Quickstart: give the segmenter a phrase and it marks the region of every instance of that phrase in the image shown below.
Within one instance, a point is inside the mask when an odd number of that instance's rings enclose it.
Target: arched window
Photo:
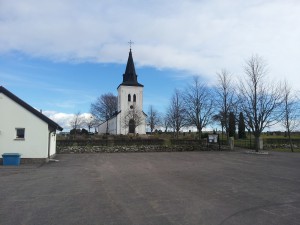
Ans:
[[[131,96],[132,95],[128,94],[128,99],[129,103],[131,100]]]
[[[133,98],[133,102],[136,102],[136,95],[134,93]]]

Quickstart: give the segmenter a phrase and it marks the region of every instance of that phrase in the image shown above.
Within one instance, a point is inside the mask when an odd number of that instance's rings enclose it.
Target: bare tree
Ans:
[[[77,133],[77,130],[81,128],[83,126],[84,122],[84,117],[80,114],[82,113],[78,112],[75,114],[74,115],[70,122],[70,125],[74,131],[75,137]]]
[[[235,101],[235,93],[231,76],[224,68],[221,72],[217,73],[218,81],[215,89],[216,91],[216,103],[219,112],[218,116],[215,116],[214,119],[220,119],[221,126],[222,125],[223,125],[222,129],[222,133],[224,127],[226,134],[226,139],[229,140],[229,113],[235,111],[234,109]]]
[[[169,127],[170,127],[170,122],[168,118],[168,114],[167,114],[165,115],[164,115],[162,119],[163,121],[162,120],[163,124],[164,128],[165,126],[165,132],[167,132]]]
[[[108,94],[104,94],[97,98],[97,100],[93,103],[91,104],[91,108],[90,110],[92,114],[98,121],[103,121],[101,122],[107,121],[106,133],[108,133],[108,121],[112,116],[116,114],[118,105],[118,100],[117,96],[116,96],[111,93],[106,93]]]
[[[116,96],[111,93],[106,93],[108,94],[104,94],[97,98],[95,102],[91,104],[90,109],[91,113],[97,120],[102,121],[106,121],[116,113],[118,105],[118,101],[117,96]]]
[[[212,120],[215,122],[219,122],[221,127],[222,136],[222,140],[223,140],[223,136],[225,125],[223,112],[219,111],[219,112],[218,114],[214,114],[212,117]]]
[[[262,58],[258,56],[253,56],[246,62],[245,71],[246,76],[245,79],[240,81],[239,90],[239,103],[240,111],[244,113],[246,123],[248,128],[252,131],[256,141],[256,151],[260,150],[259,149],[259,139],[262,132],[265,128],[276,124],[281,117],[280,107],[282,102],[282,98],[280,90],[280,86],[273,83],[264,79],[267,73],[266,69],[266,65]]]
[[[214,105],[213,96],[211,91],[205,84],[200,82],[198,77],[194,77],[193,85],[189,85],[185,91],[184,97],[184,101],[186,112],[188,125],[195,126],[197,129],[200,140],[201,138],[202,129],[206,127],[210,123],[212,122],[212,116],[214,112]]]
[[[122,119],[122,124],[125,129],[128,129],[128,133],[135,133],[136,128],[141,125],[145,122],[145,116],[142,110],[139,109],[135,107],[132,107],[126,111]]]
[[[299,124],[299,100],[296,95],[288,84],[285,80],[283,87],[283,112],[284,118],[282,122],[284,127],[286,130],[289,141],[290,148],[292,152],[294,151],[292,142],[291,137],[291,133]]]
[[[89,116],[91,117],[86,118],[84,122],[86,126],[87,127],[89,132],[90,132],[90,129],[93,128],[97,127],[99,125],[99,121],[93,116]]]
[[[150,132],[152,133],[155,128],[155,127],[159,125],[161,120],[160,117],[160,116],[157,110],[156,111],[152,105],[149,106],[147,121],[147,125],[148,124],[150,128]]]
[[[167,113],[166,115],[168,123],[175,133],[176,131],[176,137],[178,138],[179,133],[180,129],[187,125],[186,116],[186,108],[184,104],[183,97],[182,93],[179,90],[175,89],[173,96],[172,96],[170,104],[168,110],[167,108]]]

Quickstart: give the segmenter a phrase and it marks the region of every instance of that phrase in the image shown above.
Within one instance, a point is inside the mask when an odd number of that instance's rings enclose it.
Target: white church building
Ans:
[[[138,82],[132,55],[131,48],[130,50],[125,72],[123,75],[123,82],[119,85],[117,89],[118,93],[118,110],[115,115],[100,125],[98,131],[99,134],[109,133],[110,134],[122,134],[124,135],[129,133],[138,134],[146,134],[146,119],[147,115],[143,111],[143,85]]]

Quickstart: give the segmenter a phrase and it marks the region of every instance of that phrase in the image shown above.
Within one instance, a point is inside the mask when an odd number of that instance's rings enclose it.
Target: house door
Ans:
[[[129,122],[129,133],[135,133],[135,123],[133,119],[132,118]]]

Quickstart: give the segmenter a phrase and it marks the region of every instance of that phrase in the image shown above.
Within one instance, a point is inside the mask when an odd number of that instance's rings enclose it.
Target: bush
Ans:
[[[86,129],[82,129],[81,132],[82,135],[89,135],[89,133]]]
[[[208,133],[202,133],[201,137],[202,139],[207,138],[208,138]]]
[[[71,130],[70,131],[70,135],[80,135],[81,134],[81,130],[79,129],[73,129]]]

